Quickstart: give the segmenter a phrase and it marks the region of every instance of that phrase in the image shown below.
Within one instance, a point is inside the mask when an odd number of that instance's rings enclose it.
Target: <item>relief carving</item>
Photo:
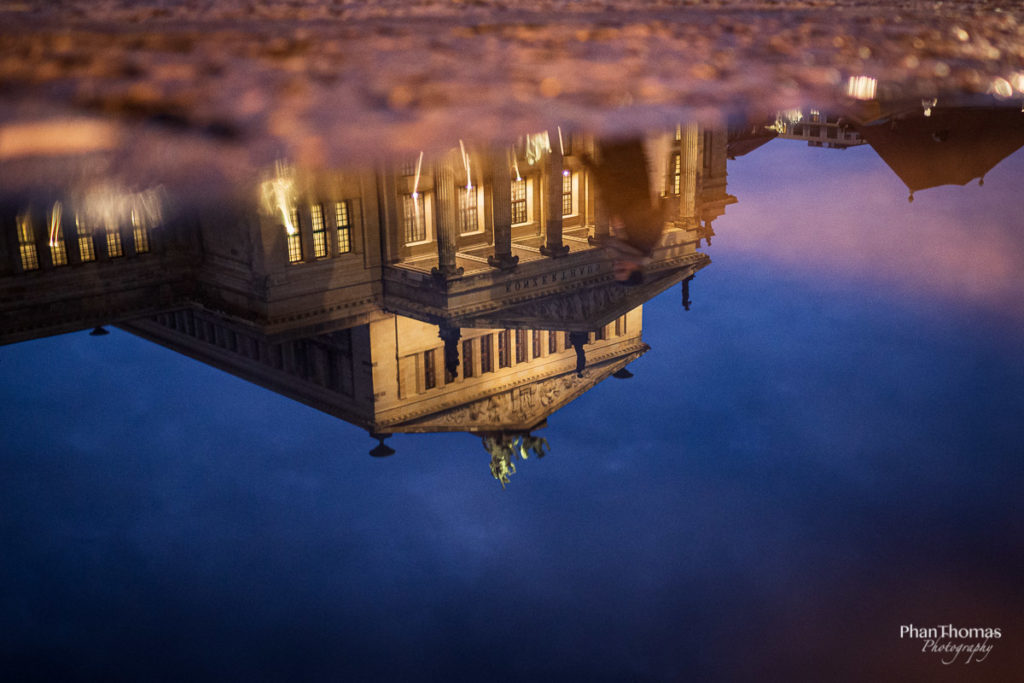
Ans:
[[[550,378],[516,388],[424,418],[423,422],[446,426],[461,427],[469,429],[538,422],[549,414],[551,408],[570,395],[579,394],[598,380],[593,377],[578,378],[573,373],[559,377]]]

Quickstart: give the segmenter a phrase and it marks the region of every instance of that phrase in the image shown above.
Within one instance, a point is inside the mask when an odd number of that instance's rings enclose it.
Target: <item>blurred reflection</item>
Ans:
[[[734,198],[725,193],[726,134],[689,126],[647,139],[603,141],[558,130],[529,135],[508,148],[486,149],[460,143],[446,153],[383,164],[375,169],[305,170],[283,162],[268,170],[248,199],[195,213],[182,203],[167,211],[157,190],[72,192],[21,208],[12,217],[18,250],[4,255],[3,343],[112,324],[365,428],[379,443],[371,452],[379,457],[393,453],[385,438],[396,432],[467,431],[481,436],[496,478],[506,483],[517,459],[545,452],[535,434],[553,412],[610,376],[629,377],[625,367],[648,349],[641,339],[643,301],[684,281],[684,304],[689,307],[689,280],[710,260],[696,248],[713,234],[709,225]],[[630,270],[644,273],[628,289],[617,282],[613,245],[641,254]]]
[[[912,101],[875,99],[871,97],[857,97],[847,105],[828,112],[815,109],[780,112],[773,123],[765,127],[785,139],[807,140],[809,146],[842,149],[867,144],[874,150],[907,186],[911,202],[915,192],[944,185],[965,185],[976,179],[982,184],[985,175],[1000,162],[1024,145],[1024,113],[1020,102],[1011,103],[990,96],[966,95],[940,97]],[[747,140],[767,140],[748,135]],[[741,155],[753,148],[741,148]]]
[[[391,455],[387,437],[398,432],[465,431],[481,436],[494,475],[504,486],[518,459],[543,454],[546,443],[535,434],[554,412],[609,377],[631,378],[626,366],[649,349],[642,339],[642,303],[679,283],[682,307],[689,311],[691,280],[711,260],[698,249],[712,243],[713,223],[737,198],[726,192],[726,161],[748,155],[776,137],[807,140],[810,145],[840,149],[869,143],[913,192],[947,183],[962,184],[981,176],[1024,143],[1024,116],[1018,108],[993,109],[959,101],[906,105],[863,98],[835,111],[791,111],[718,131],[691,124],[633,139],[606,140],[556,129],[528,135],[508,147],[481,147],[461,141],[442,154],[423,153],[367,169],[308,170],[280,162],[238,198],[197,213],[159,189],[129,190],[102,184],[59,192],[2,209],[4,241],[0,246],[0,344],[117,323],[121,328],[360,426],[378,440],[373,456]]]
[[[1001,161],[1024,145],[1024,115],[1018,107],[980,107],[977,102],[955,102],[949,107],[940,97],[916,106],[895,104],[866,112],[852,111],[850,117],[862,137],[900,178],[908,188],[910,202],[915,192],[943,185],[964,185],[976,179],[982,184],[985,175]]]

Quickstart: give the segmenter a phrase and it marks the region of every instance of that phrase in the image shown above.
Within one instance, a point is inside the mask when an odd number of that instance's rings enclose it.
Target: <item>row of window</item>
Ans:
[[[480,337],[462,341],[460,363],[462,378],[466,379],[492,372],[496,369],[511,367],[546,354],[552,354],[573,348],[569,332],[562,332],[519,329],[486,334]],[[425,391],[438,386],[438,363],[443,354],[443,349],[434,348],[422,352],[423,387]],[[624,336],[627,332],[626,316],[622,316],[609,325],[591,334],[590,341],[604,340],[609,332],[617,337]],[[444,385],[453,382],[456,378],[445,370],[443,377]]]
[[[834,125],[829,125],[824,127],[825,135],[827,139],[857,140],[858,136],[856,132]],[[818,125],[813,125],[805,126],[801,124],[797,124],[792,127],[792,135],[815,138],[820,138],[822,135],[822,126]]]
[[[163,326],[235,354],[239,356],[300,377],[311,382],[343,394],[350,395],[354,393],[350,329],[313,339],[303,339],[277,344],[269,344],[264,339],[238,331],[196,315],[190,309],[154,315],[151,320]]]
[[[670,161],[670,195],[679,196],[682,191],[681,185],[682,175],[682,151],[673,151]],[[703,136],[703,167],[706,172],[713,167],[716,146],[712,133],[705,132]],[[677,126],[675,134],[675,141],[682,142],[683,130],[681,126]]]
[[[433,198],[430,192],[406,194],[401,197],[405,245],[410,245],[425,242],[429,240],[428,217],[432,212]],[[482,214],[479,209],[482,199],[482,189],[477,187],[461,187],[456,189],[458,208],[456,215],[457,229],[460,236],[481,232],[483,228]],[[530,202],[533,195],[532,179],[519,179],[511,181],[511,221],[513,225],[524,225],[532,221]],[[567,171],[563,173],[561,203],[563,217],[573,216],[577,213],[576,200],[579,179],[577,175]]]
[[[337,241],[336,246],[330,243],[328,227],[328,206],[322,203],[310,204],[310,217],[312,238],[313,258],[324,259],[334,255],[350,253],[352,249],[352,208],[349,200],[334,202],[330,212]],[[302,237],[303,223],[297,208],[292,208],[292,230],[287,235],[288,259],[290,263],[300,262],[304,260]]]
[[[100,242],[108,258],[117,258],[125,255],[121,232],[117,227],[95,230],[86,222],[76,216],[75,227],[76,236],[71,243],[77,247],[79,260],[83,262],[95,261],[97,257],[97,245],[95,237],[100,236]],[[17,234],[19,250],[19,257],[22,270],[37,270],[40,266],[38,248],[36,242],[36,227],[29,212],[17,216]],[[50,261],[55,266],[63,266],[68,264],[68,245],[58,213],[50,218],[48,246],[50,253]],[[135,253],[140,254],[150,252],[150,241],[148,230],[136,222],[133,215],[133,223],[130,234],[132,239]]]

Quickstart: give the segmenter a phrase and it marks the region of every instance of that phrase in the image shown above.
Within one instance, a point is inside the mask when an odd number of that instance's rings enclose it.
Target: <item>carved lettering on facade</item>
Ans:
[[[600,268],[599,264],[593,263],[568,268],[552,273],[510,281],[505,284],[505,293],[517,292],[556,283],[568,281],[599,273]]]

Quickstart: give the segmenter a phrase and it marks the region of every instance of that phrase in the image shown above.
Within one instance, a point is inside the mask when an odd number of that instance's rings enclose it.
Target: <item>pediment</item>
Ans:
[[[378,431],[395,432],[423,432],[464,431],[468,432],[527,431],[544,421],[555,412],[593,388],[613,374],[641,356],[649,347],[639,342],[630,346],[626,351],[588,364],[581,378],[568,364],[565,371],[536,381],[523,383],[497,393],[411,419],[399,418],[396,422],[378,421]]]

